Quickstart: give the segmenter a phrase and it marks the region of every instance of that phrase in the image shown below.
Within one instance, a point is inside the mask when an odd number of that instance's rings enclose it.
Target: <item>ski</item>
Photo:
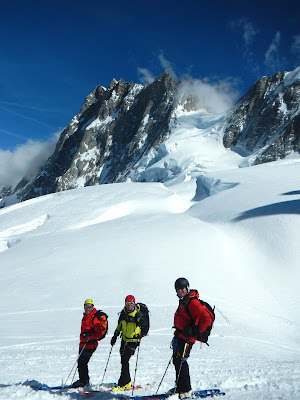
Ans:
[[[197,390],[193,392],[190,398],[204,398],[218,396],[224,396],[225,394],[225,392],[221,392],[221,390],[219,389],[208,389],[204,390]]]
[[[116,393],[113,391],[113,387],[117,386],[117,383],[103,383],[99,388],[98,390],[86,390],[86,392],[90,391],[107,392],[111,392]],[[133,389],[132,387],[124,389],[125,392],[129,392],[129,391],[141,389],[146,389],[147,387],[154,386],[150,384],[145,385],[147,386],[137,385],[135,385]]]
[[[79,389],[78,387],[74,387],[73,384],[69,385],[51,386],[49,386],[46,384],[41,383],[37,381],[26,381],[21,385],[28,386],[32,389],[38,391],[38,390],[47,391],[54,391],[58,392],[63,391],[61,392],[66,391],[70,389],[74,389],[75,390]],[[104,383],[103,386],[103,390],[100,391],[107,391],[111,390],[112,387],[116,385],[116,383]],[[88,390],[92,390],[92,386],[87,386],[86,388],[87,392]],[[95,385],[95,389],[99,387],[99,385]]]
[[[22,384],[24,386],[28,386],[32,389],[36,391],[49,391],[47,392],[56,391],[54,392],[61,391],[65,391],[72,388],[72,385],[67,385],[53,386],[49,386],[45,384],[40,383],[36,381],[27,381]]]
[[[219,389],[203,389],[201,390],[195,390],[188,396],[182,398],[185,399],[189,399],[204,398],[216,396],[225,395],[225,392],[221,392],[221,390]],[[179,395],[176,393],[174,393],[175,388],[171,388],[169,391],[159,396],[165,396],[162,398],[167,398],[174,395]]]
[[[124,394],[124,392],[113,392],[117,397],[124,400],[131,400],[129,399],[138,400],[163,400],[175,395],[173,391],[169,390],[168,392],[159,394],[149,395],[133,395]],[[208,389],[204,390],[197,390],[193,391],[191,395],[184,399],[192,399],[205,398],[217,396],[224,396],[226,392],[223,392],[219,389]],[[79,392],[86,398],[90,398],[95,396],[106,391],[97,390],[87,391],[80,390]],[[128,389],[132,391],[132,388]]]
[[[114,392],[113,387],[117,386],[117,383],[105,383],[101,385],[100,385],[99,389],[91,390],[93,389],[87,390],[80,390],[78,391],[86,397],[92,397],[100,393],[106,393],[108,392],[113,393],[119,396],[123,394],[125,393],[123,392],[129,392],[133,390],[146,389],[153,386],[155,384],[153,383],[149,383],[143,386],[141,385],[135,385],[132,389],[132,387],[124,389],[123,391],[115,391]]]
[[[50,391],[61,392],[66,391],[70,389],[77,389],[71,386],[73,385],[59,386],[54,386],[52,387],[45,385],[37,387],[31,386],[30,386],[32,389],[37,391],[38,390],[52,392]]]

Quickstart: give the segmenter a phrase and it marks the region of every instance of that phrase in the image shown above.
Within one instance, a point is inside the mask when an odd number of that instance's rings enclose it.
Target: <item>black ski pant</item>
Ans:
[[[118,381],[118,386],[123,386],[129,383],[131,380],[130,372],[129,367],[129,361],[132,355],[134,355],[135,351],[139,344],[139,342],[126,342],[122,339],[120,348],[121,362],[121,372],[120,377]]]
[[[189,366],[187,362],[187,358],[189,357],[191,349],[192,349],[193,343],[187,342],[183,339],[176,337],[173,343],[173,363],[175,367],[176,375],[176,393],[184,393],[190,391],[191,387],[189,371]]]
[[[89,383],[88,364],[89,361],[91,357],[95,350],[96,349],[84,349],[82,352],[82,349],[79,349],[79,353],[80,355],[78,359],[78,370],[80,383],[81,382],[85,384]]]

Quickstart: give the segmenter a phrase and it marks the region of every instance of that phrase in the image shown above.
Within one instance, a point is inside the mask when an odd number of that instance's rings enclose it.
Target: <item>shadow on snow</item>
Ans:
[[[281,194],[283,195],[300,195],[300,190],[295,190],[297,191],[292,191]]]
[[[237,217],[232,220],[232,222],[238,222],[246,219],[259,217],[275,215],[284,214],[300,214],[300,200],[293,200],[291,201],[287,201],[268,205],[248,210],[242,213]]]

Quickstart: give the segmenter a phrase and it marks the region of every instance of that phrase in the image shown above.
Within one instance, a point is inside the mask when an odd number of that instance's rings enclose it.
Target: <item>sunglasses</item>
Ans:
[[[84,305],[84,308],[89,308],[90,309],[94,307],[93,305]]]
[[[134,305],[136,303],[132,302],[127,302],[124,304],[129,305]]]

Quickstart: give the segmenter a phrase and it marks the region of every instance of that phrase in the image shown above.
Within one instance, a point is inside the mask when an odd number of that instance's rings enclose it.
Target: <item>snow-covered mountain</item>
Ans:
[[[212,140],[218,140],[227,148],[241,156],[238,166],[248,166],[284,158],[299,153],[300,66],[295,71],[279,73],[272,77],[264,77],[253,85],[245,96],[241,98],[233,108],[225,112],[225,106],[218,107],[214,104],[214,99],[199,101],[199,92],[205,93],[204,85],[197,91],[189,81],[182,81],[177,84],[166,71],[152,83],[146,86],[113,80],[107,89],[99,85],[86,99],[83,107],[61,134],[54,153],[34,179],[28,180],[26,176],[15,188],[3,188],[1,206],[20,200],[24,200],[46,194],[81,187],[107,183],[131,181],[154,181],[165,182],[178,178],[198,180],[203,182],[206,166],[197,161],[207,149],[202,144],[203,137],[211,136]],[[195,156],[190,165],[180,163],[177,159],[178,154],[186,152],[192,152]],[[14,192],[14,197],[7,198]]]
[[[54,153],[36,179],[28,184],[25,180],[25,187],[21,195],[22,200],[53,192],[91,185],[118,182],[124,181],[139,159],[153,148],[157,148],[166,138],[170,130],[170,122],[174,106],[174,97],[175,81],[165,72],[155,82],[145,87],[141,85],[126,82],[122,79],[119,81],[113,80],[107,89],[99,85],[87,98],[81,110],[73,119],[67,128],[62,132]]]
[[[264,77],[251,87],[248,93],[242,98],[238,102],[227,119],[224,128],[224,137],[223,142],[226,148],[230,147],[244,155],[253,155],[247,160],[250,165],[263,163],[284,158],[293,152],[300,153],[300,67],[294,71],[286,73],[278,73],[274,76],[270,78]]]
[[[203,299],[216,306],[216,320],[209,346],[194,345],[189,361],[193,388],[221,387],[230,400],[298,400],[300,392],[300,344],[299,325],[300,319],[299,264],[300,198],[299,183],[300,159],[294,153],[282,160],[243,168],[246,158],[223,146],[224,114],[210,114],[205,110],[180,110],[171,134],[155,151],[151,146],[126,176],[127,182],[92,186],[48,194],[2,208],[0,212],[0,297],[0,365],[1,371],[0,398],[13,400],[22,398],[46,400],[58,396],[32,390],[28,385],[28,380],[55,386],[66,380],[76,360],[83,300],[93,298],[97,307],[109,313],[109,334],[100,344],[89,365],[92,384],[97,385],[101,381],[110,350],[110,340],[126,295],[131,294],[149,306],[151,314],[150,335],[143,340],[139,355],[136,383],[155,382],[154,388],[147,388],[147,393],[154,393],[170,359],[173,318],[177,303],[173,284],[177,277],[186,276]],[[120,370],[118,347],[114,346],[105,380],[112,382],[118,378]],[[160,390],[165,390],[174,385],[174,370],[171,364]],[[74,390],[58,398],[80,399],[79,393]],[[131,371],[133,375],[136,357],[131,360]]]

